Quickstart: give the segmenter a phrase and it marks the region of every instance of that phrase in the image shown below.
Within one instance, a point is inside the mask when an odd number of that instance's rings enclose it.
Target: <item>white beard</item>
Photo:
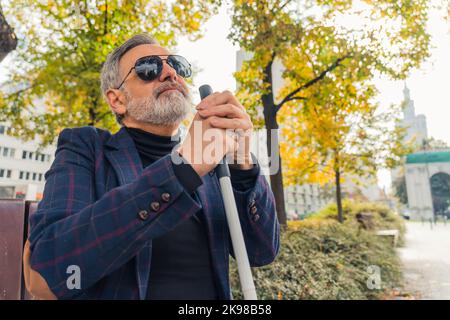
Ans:
[[[186,98],[180,91],[173,91],[163,92],[157,99],[153,95],[143,98],[136,99],[131,97],[125,88],[124,93],[128,102],[126,114],[132,118],[140,122],[156,125],[172,125],[180,122],[186,118],[190,111],[192,106],[191,97],[189,93]]]

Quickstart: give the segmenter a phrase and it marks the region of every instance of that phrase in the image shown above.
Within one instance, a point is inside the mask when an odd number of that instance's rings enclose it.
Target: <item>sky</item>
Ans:
[[[203,84],[207,84],[211,85],[214,91],[235,90],[236,84],[232,74],[236,71],[236,53],[239,49],[239,46],[235,46],[227,38],[231,25],[231,20],[227,12],[226,8],[221,8],[218,15],[213,16],[204,27],[206,31],[201,39],[193,42],[185,38],[181,38],[176,51],[187,58],[195,67],[201,70],[195,75],[194,82],[196,89]],[[193,93],[195,98],[199,99],[198,95],[194,95],[197,91]]]
[[[412,71],[406,82],[411,92],[411,98],[414,100],[417,114],[423,114],[427,117],[428,135],[443,140],[450,144],[450,103],[449,99],[450,91],[450,34],[450,25],[442,17],[442,13],[435,10],[430,13],[429,23],[427,27],[432,36],[432,49],[430,58],[420,69]],[[205,33],[203,38],[194,42],[184,38],[180,39],[176,52],[186,57],[198,70],[194,80],[194,103],[200,100],[197,91],[198,87],[203,84],[210,84],[215,91],[229,90],[234,91],[237,86],[232,75],[236,68],[236,53],[239,47],[234,45],[227,38],[231,25],[231,20],[226,8],[221,8],[218,14],[212,17],[204,26]],[[379,91],[377,99],[380,105],[399,104],[403,97],[404,81],[391,81],[381,78],[374,81]],[[378,174],[380,185],[389,189],[390,183],[389,172],[383,171]],[[4,80],[5,67],[8,63],[8,57],[0,63],[0,82]]]

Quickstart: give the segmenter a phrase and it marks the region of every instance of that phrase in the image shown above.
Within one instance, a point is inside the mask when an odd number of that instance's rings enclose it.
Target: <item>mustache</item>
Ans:
[[[182,96],[187,97],[188,95],[186,88],[185,88],[180,84],[175,82],[167,81],[162,84],[157,88],[156,88],[154,93],[156,98],[158,98],[160,94],[166,90],[170,89],[174,89],[179,91],[184,95]]]

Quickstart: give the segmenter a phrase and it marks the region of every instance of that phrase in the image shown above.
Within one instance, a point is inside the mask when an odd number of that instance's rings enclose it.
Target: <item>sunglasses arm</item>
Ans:
[[[135,67],[132,67],[124,78],[122,82],[120,84],[116,89],[120,89],[125,81],[126,81],[127,78],[131,73]]]

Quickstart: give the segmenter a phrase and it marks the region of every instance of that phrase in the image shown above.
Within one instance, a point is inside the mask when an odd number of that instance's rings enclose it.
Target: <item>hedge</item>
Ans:
[[[376,205],[346,202],[345,206],[347,215],[346,223],[339,224],[333,217],[333,209],[329,207],[308,219],[300,222],[290,222],[288,230],[283,232],[281,236],[281,247],[279,255],[271,265],[252,269],[259,299],[380,299],[386,292],[401,286],[401,275],[400,262],[390,241],[375,235],[373,231],[360,228],[352,219],[359,210],[371,208],[376,217],[376,223],[378,227],[393,228],[397,226],[403,230],[402,221],[397,219],[387,208]],[[379,289],[370,289],[367,282],[370,275],[368,269],[371,265],[380,267],[381,285]],[[236,267],[234,261],[231,264],[231,280],[232,292],[235,299],[242,299]]]

